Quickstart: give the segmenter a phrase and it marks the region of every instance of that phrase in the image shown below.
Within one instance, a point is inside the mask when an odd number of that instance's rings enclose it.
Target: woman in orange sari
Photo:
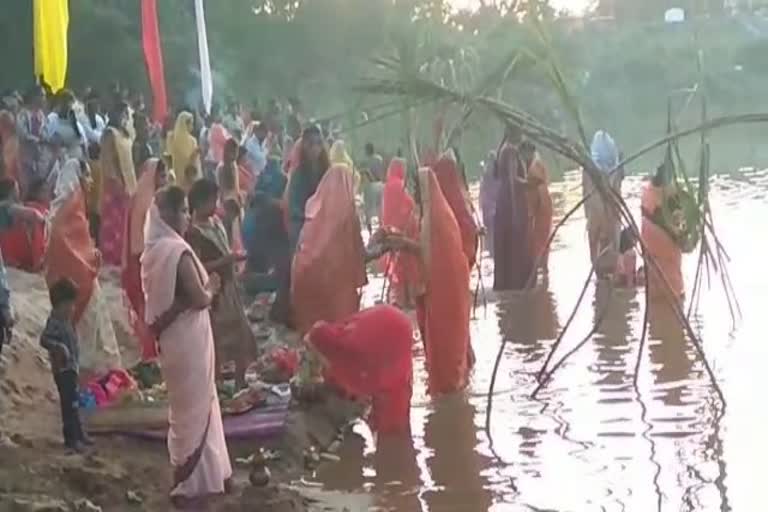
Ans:
[[[669,188],[669,181],[666,175],[665,165],[661,165],[652,180],[646,183],[642,192],[641,203],[642,217],[641,236],[650,256],[655,260],[660,272],[649,262],[645,269],[648,273],[649,292],[652,298],[659,299],[666,299],[670,297],[670,288],[673,300],[680,300],[684,294],[684,283],[682,273],[682,251],[673,233],[666,227],[662,217],[662,210],[667,199]]]
[[[398,233],[415,240],[418,236],[418,220],[415,214],[415,203],[405,187],[406,164],[404,159],[396,158],[391,160],[383,193],[381,225],[384,230],[393,233]],[[394,297],[394,302],[403,307],[409,307],[415,295],[414,287],[418,281],[418,259],[412,255],[404,253],[387,254],[381,261],[381,268],[385,275],[390,281]]]
[[[317,321],[335,322],[343,319],[359,310],[360,300],[359,289],[367,283],[365,263],[366,253],[361,234],[360,221],[355,207],[353,175],[345,164],[335,164],[322,177],[315,193],[306,203],[304,224],[299,237],[292,265],[291,300],[296,329],[303,334],[307,333]]]
[[[54,192],[55,196],[51,206],[49,238],[46,256],[45,275],[46,283],[50,286],[63,277],[71,279],[78,286],[78,297],[75,307],[74,322],[80,343],[80,378],[85,381],[92,377],[121,367],[121,358],[110,314],[98,281],[98,273],[101,262],[101,257],[90,236],[85,203],[85,192],[89,179],[89,171],[85,163],[76,159],[68,159],[59,172]]]
[[[474,362],[469,333],[470,307],[469,277],[470,273],[459,227],[434,173],[430,168],[421,168],[418,175],[422,214],[419,239],[415,241],[404,238],[400,242],[400,248],[420,254],[422,263],[422,292],[417,301],[417,318],[424,346],[429,377],[428,389],[431,394],[450,393],[464,388],[467,383],[469,370]]]
[[[102,139],[100,153],[103,192],[99,241],[105,263],[116,266],[122,266],[125,238],[126,217],[130,199],[136,189],[136,175],[133,162],[129,107],[126,103],[121,103],[110,117],[109,126],[105,129]]]
[[[478,227],[473,215],[466,187],[459,172],[459,168],[455,159],[450,156],[443,156],[436,163],[433,168],[442,192],[451,209],[460,229],[463,249],[469,266],[470,270],[475,266],[478,243]]]
[[[538,262],[544,274],[548,274],[548,262],[549,254],[548,241],[552,231],[553,213],[553,205],[549,190],[549,172],[537,153],[535,145],[529,141],[522,143],[520,149],[521,157],[528,170],[527,180],[528,184],[527,194],[528,198],[529,214],[531,218],[530,244],[531,256],[534,262]]]
[[[168,181],[167,169],[163,160],[156,158],[151,158],[145,163],[134,195],[131,199],[128,209],[125,250],[121,280],[124,292],[128,301],[132,327],[141,347],[142,360],[149,361],[156,359],[158,355],[155,336],[151,333],[144,320],[145,308],[145,298],[141,278],[141,255],[144,249],[144,229],[147,215],[153,200],[155,192],[166,185]]]

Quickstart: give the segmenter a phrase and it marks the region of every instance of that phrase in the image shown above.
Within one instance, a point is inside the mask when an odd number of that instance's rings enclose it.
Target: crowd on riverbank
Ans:
[[[296,331],[307,343],[294,379],[297,396],[321,384],[371,404],[371,428],[381,435],[408,435],[411,392],[413,332],[417,329],[425,349],[430,393],[436,396],[465,388],[475,360],[468,327],[471,307],[470,278],[480,250],[487,249],[494,261],[494,290],[525,290],[548,271],[548,248],[554,220],[548,173],[532,142],[510,125],[498,150],[489,155],[480,189],[480,212],[475,209],[457,150],[434,148],[417,169],[402,158],[382,159],[373,143],[366,144],[364,161],[354,162],[334,126],[320,126],[306,118],[298,99],[245,113],[236,102],[205,115],[183,106],[163,125],[150,122],[141,97],[132,98],[116,87],[103,97],[90,89],[78,97],[66,89],[53,94],[36,85],[22,96],[7,94],[0,116],[2,177],[0,181],[0,246],[6,264],[45,276],[54,309],[41,338],[59,389],[66,445],[81,452],[89,442],[77,419],[78,385],[123,368],[123,361],[98,276],[103,265],[119,269],[132,329],[143,361],[159,363],[170,409],[168,445],[173,473],[172,498],[177,503],[228,490],[232,472],[219,401],[219,389],[230,374],[237,390],[248,387],[246,371],[263,353],[247,315],[243,297],[273,294],[268,320]],[[584,185],[591,257],[597,276],[630,287],[639,282],[633,239],[585,173]],[[662,270],[648,274],[653,287],[681,296],[680,249],[664,218],[667,173],[663,165],[643,194],[643,238]],[[608,187],[621,194],[620,152],[610,135],[600,130],[593,139],[592,157]],[[367,283],[371,265],[391,283],[382,304],[361,310],[361,290]],[[0,279],[3,342],[11,340],[14,323],[12,290]],[[416,327],[405,311],[416,309]]]

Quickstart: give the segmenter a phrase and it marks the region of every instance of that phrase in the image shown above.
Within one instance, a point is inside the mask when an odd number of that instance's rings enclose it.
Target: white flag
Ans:
[[[201,89],[203,103],[206,114],[210,113],[212,101],[213,89],[212,77],[207,38],[206,27],[203,3],[203,0],[195,0],[195,10],[200,61]]]

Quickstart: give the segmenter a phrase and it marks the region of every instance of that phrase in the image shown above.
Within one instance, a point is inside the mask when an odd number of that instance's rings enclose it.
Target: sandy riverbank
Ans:
[[[57,396],[45,353],[39,347],[38,339],[49,310],[47,290],[41,276],[8,269],[17,321],[14,339],[10,346],[6,346],[0,359],[0,510],[41,512],[115,510],[165,511],[170,509],[167,494],[171,482],[166,451],[162,443],[138,441],[114,436],[98,438],[94,453],[84,456],[69,454],[62,448]],[[213,500],[207,510],[218,511],[257,510],[269,512],[324,510],[368,510],[366,496],[338,496],[306,484],[312,477],[305,469],[304,451],[312,445],[320,451],[327,450],[360,412],[359,407],[330,395],[324,402],[309,407],[292,404],[284,433],[268,441],[238,442],[229,446],[235,469],[236,491],[231,495]],[[125,363],[135,361],[137,352],[129,329],[120,289],[115,284],[115,275],[103,274],[102,281]],[[269,464],[272,475],[270,486],[255,488],[248,482],[249,468],[234,461],[257,451],[261,446],[279,453],[280,459]]]

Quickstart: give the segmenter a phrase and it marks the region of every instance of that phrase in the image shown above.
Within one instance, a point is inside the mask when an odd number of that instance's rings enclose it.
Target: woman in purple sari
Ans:
[[[499,187],[493,224],[494,252],[494,291],[519,290],[524,289],[534,268],[529,248],[530,221],[526,191],[526,168],[521,162],[518,148],[522,140],[522,134],[517,127],[509,126],[506,131],[505,140],[496,163],[496,171],[499,181]]]

